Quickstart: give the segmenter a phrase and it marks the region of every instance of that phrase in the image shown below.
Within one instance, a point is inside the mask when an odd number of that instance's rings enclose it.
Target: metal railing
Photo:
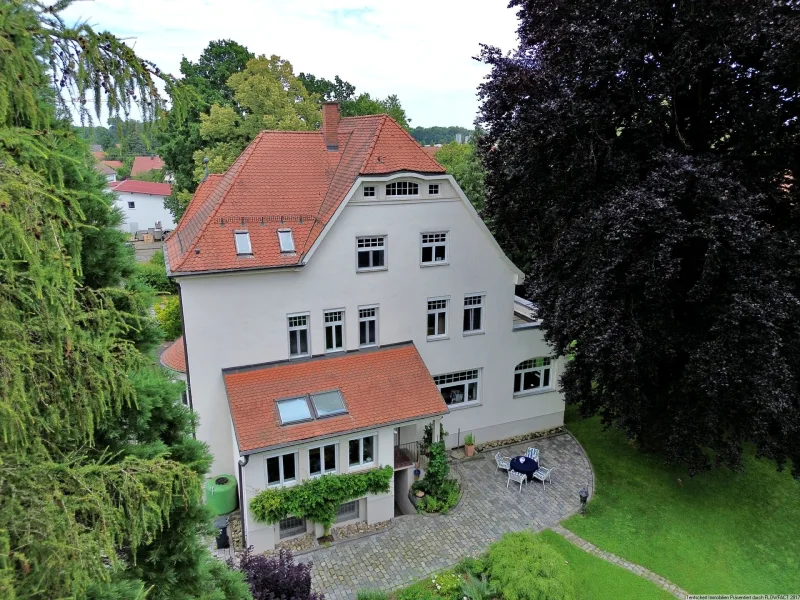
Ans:
[[[409,467],[416,464],[419,458],[419,445],[417,441],[395,445],[394,448],[394,468],[395,470]]]

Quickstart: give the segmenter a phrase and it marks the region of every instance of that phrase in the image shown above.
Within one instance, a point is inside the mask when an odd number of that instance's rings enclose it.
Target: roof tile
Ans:
[[[154,170],[162,169],[165,165],[164,161],[158,156],[151,157],[147,156],[136,156],[134,159],[131,169],[131,176],[135,176],[135,175],[148,172]]]

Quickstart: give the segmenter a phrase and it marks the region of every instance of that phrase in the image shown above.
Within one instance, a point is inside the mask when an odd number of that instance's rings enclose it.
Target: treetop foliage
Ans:
[[[456,135],[460,133],[463,136],[473,136],[475,132],[471,129],[457,126],[449,126],[445,127],[441,126],[425,127],[418,126],[410,129],[409,132],[421,145],[430,145],[447,144],[456,141]]]
[[[571,355],[561,379],[568,402],[580,404],[583,414],[601,413],[605,422],[616,424],[645,447],[664,451],[672,462],[687,465],[692,473],[716,463],[737,467],[745,441],[755,442],[761,454],[783,463],[791,457],[795,472],[800,474],[800,339],[798,186],[800,107],[800,9],[794,2],[705,0],[697,2],[636,0],[625,3],[599,3],[586,0],[517,0],[520,48],[508,55],[486,46],[480,56],[493,70],[480,92],[486,134],[479,144],[486,167],[487,212],[499,241],[515,262],[529,272],[529,292],[540,308],[545,333],[556,355]]]

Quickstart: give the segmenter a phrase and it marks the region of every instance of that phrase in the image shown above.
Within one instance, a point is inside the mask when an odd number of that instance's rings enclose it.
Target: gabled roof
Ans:
[[[114,160],[103,160],[102,163],[112,168],[117,169],[124,167],[122,161]]]
[[[138,156],[134,158],[131,170],[131,176],[147,172],[151,170],[161,169],[165,166],[163,160],[157,156],[153,157],[145,156]]]
[[[256,137],[224,175],[209,178],[197,191],[174,233],[166,242],[167,265],[171,274],[295,266],[301,263],[304,255],[321,233],[359,176],[399,172],[444,173],[444,168],[425,154],[415,140],[387,115],[341,118],[338,129],[338,151],[327,151],[322,132],[264,131]],[[252,255],[237,256],[233,239],[236,230],[248,230],[251,239]],[[282,228],[292,229],[296,252],[291,254],[280,253],[277,231]]]
[[[96,150],[92,149],[91,153],[98,161],[102,161],[105,157],[105,152],[102,151],[102,149]]]
[[[312,439],[445,414],[449,410],[413,343],[408,342],[373,350],[360,350],[299,361],[295,360],[239,369],[222,370],[239,450],[242,455]],[[275,400],[300,397],[339,389],[347,412],[339,415],[282,426]]]
[[[120,182],[113,186],[114,191],[119,192],[136,193],[163,196],[170,196],[172,188],[170,184],[153,182],[141,181],[128,179]]]
[[[168,368],[181,373],[186,373],[187,370],[185,352],[184,340],[183,336],[180,336],[162,352],[160,359],[161,364]]]
[[[116,175],[116,170],[110,166],[102,162],[99,162],[94,165],[95,170],[100,173],[104,175]]]

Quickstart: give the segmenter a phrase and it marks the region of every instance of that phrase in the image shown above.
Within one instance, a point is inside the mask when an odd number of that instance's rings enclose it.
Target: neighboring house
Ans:
[[[180,336],[163,350],[160,356],[160,363],[171,371],[174,378],[185,383],[187,380],[186,374],[187,370],[185,355],[185,350],[184,337]],[[188,386],[182,395],[183,403],[191,408],[188,393]]]
[[[155,227],[158,222],[164,230],[172,230],[175,226],[172,214],[164,206],[164,198],[172,193],[170,184],[139,181],[129,179],[109,185],[117,195],[116,202],[126,217],[121,228],[131,233],[141,230]]]
[[[447,446],[456,447],[470,431],[482,442],[562,425],[564,404],[556,383],[561,362],[551,359],[532,305],[513,296],[524,275],[508,260],[453,178],[387,115],[340,118],[337,103],[324,104],[322,130],[313,132],[261,132],[224,175],[211,175],[200,186],[165,249],[168,274],[180,285],[191,405],[200,415],[197,438],[208,443],[215,458],[212,474],[236,472],[246,509],[253,495],[268,486],[290,485],[323,473],[344,473],[356,468],[391,465],[396,471],[391,493],[342,505],[339,516],[374,522],[393,517],[392,498],[404,509],[417,447],[425,425],[432,425],[436,440],[440,420],[448,432]],[[245,509],[246,542],[261,550],[316,526],[293,518],[274,526],[255,522]]]
[[[115,182],[117,177],[117,171],[110,166],[102,162],[95,163],[95,170],[101,174],[105,176],[107,182]]]
[[[152,157],[146,156],[138,156],[134,158],[131,170],[131,177],[154,170],[163,169],[165,162],[157,156]]]

